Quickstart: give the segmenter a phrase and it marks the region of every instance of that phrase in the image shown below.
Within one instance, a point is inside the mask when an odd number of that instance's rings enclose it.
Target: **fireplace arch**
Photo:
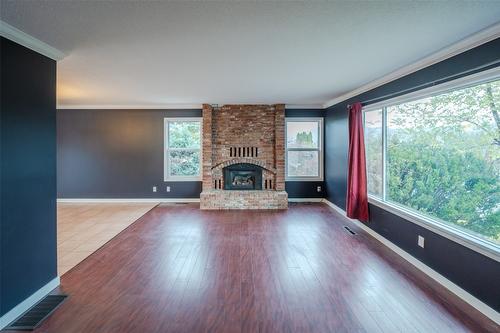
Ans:
[[[225,175],[225,171],[236,165],[246,165],[247,170],[253,170],[253,168],[258,168],[261,179],[259,182],[260,188],[257,185],[256,189],[261,190],[275,190],[276,173],[276,169],[268,166],[261,160],[250,158],[233,158],[220,163],[213,167],[211,171],[213,179],[214,189],[219,190],[235,190],[235,188],[231,188],[225,183],[225,179],[228,179],[228,175]]]
[[[224,190],[262,190],[262,176],[263,168],[255,164],[245,163],[236,163],[223,168]]]

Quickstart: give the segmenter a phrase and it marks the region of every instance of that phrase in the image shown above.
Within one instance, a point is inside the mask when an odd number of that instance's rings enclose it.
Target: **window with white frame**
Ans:
[[[322,136],[323,128],[323,118],[286,118],[286,179],[291,181],[296,180],[312,180],[323,180],[323,140]]]
[[[200,180],[201,176],[201,118],[164,118],[164,181],[179,181]]]
[[[463,238],[475,245],[483,245],[498,254],[500,250],[500,77],[498,71],[478,74],[405,96],[366,107],[364,113],[365,140],[367,165],[368,189],[372,203],[380,203],[431,225]]]

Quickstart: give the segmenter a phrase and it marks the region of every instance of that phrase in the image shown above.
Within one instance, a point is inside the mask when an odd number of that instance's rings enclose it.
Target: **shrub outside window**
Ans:
[[[322,143],[323,122],[323,118],[286,118],[286,180],[309,181],[319,181],[323,180],[323,141]]]
[[[164,118],[164,142],[165,146],[164,153],[164,181],[179,181],[200,180],[201,176],[201,122],[200,118]]]
[[[364,113],[365,140],[367,163],[368,191],[372,201],[386,203],[436,224],[445,226],[482,243],[488,243],[496,252],[500,249],[500,81],[498,76],[468,81],[464,78],[454,85],[449,83],[444,91],[429,91],[414,98],[399,97],[399,102],[389,101],[366,107]]]

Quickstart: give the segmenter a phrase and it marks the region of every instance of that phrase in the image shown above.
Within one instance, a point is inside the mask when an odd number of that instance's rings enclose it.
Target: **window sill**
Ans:
[[[164,182],[200,182],[203,180],[199,177],[182,177],[180,178],[166,178],[165,177]]]
[[[470,249],[486,256],[500,263],[500,247],[481,238],[467,233],[460,229],[439,221],[417,213],[402,206],[381,200],[372,196],[369,196],[369,203],[381,208],[404,219],[427,229],[461,245],[465,246]]]
[[[324,181],[324,179],[319,177],[314,178],[308,177],[294,177],[292,178],[285,178],[285,182],[320,182]]]

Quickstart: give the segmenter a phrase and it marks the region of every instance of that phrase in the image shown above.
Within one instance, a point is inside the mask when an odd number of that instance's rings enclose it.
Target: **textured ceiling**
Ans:
[[[0,16],[2,20],[66,53],[66,57],[58,63],[58,103],[64,105],[141,105],[209,103],[262,103],[321,104],[437,51],[497,22],[500,17],[500,1],[372,2],[286,2],[230,2],[86,1],[1,1]]]

